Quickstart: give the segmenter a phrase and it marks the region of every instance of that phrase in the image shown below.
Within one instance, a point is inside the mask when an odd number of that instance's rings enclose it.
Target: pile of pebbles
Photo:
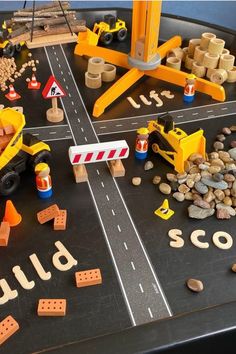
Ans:
[[[22,76],[25,71],[26,71],[27,67],[31,68],[32,72],[36,72],[37,70],[36,65],[40,63],[38,62],[40,61],[32,59],[32,53],[28,53],[28,57],[31,58],[18,69],[15,62],[15,58],[9,58],[1,57],[0,60],[0,88],[2,92],[6,91],[8,88],[7,82],[11,83],[15,82],[16,79]],[[26,82],[30,81],[29,77],[28,79],[27,77]]]
[[[190,218],[200,219],[204,219],[215,214],[218,219],[229,219],[236,214],[236,140],[231,141],[231,147],[228,151],[224,151],[224,141],[228,135],[236,131],[236,126],[223,128],[221,133],[217,136],[213,146],[215,151],[208,154],[206,158],[197,153],[191,155],[185,165],[185,172],[181,174],[177,174],[167,173],[166,178],[168,182],[159,184],[159,190],[164,194],[171,194],[177,201],[182,202],[185,200],[192,201],[192,203],[188,208],[188,213]]]

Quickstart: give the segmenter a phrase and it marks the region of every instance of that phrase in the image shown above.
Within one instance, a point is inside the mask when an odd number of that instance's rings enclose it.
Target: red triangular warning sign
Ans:
[[[66,96],[66,94],[62,87],[53,75],[51,75],[48,80],[42,92],[42,94],[45,99],[48,99],[56,97],[62,97]]]

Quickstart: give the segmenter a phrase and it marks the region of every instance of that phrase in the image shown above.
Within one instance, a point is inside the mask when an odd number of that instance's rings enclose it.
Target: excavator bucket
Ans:
[[[99,36],[95,33],[89,29],[87,27],[87,31],[85,32],[80,32],[78,35],[78,43],[92,45],[96,46],[98,44]],[[75,53],[76,55],[76,52]]]

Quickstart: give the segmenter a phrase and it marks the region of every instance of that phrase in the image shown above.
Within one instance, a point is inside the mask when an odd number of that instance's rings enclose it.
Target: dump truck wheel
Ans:
[[[122,28],[118,31],[117,36],[118,41],[122,42],[123,41],[127,38],[127,30],[124,28]]]
[[[15,50],[15,46],[10,43],[8,43],[5,47],[4,49],[3,47],[3,56],[8,57],[6,58],[10,58],[14,56]]]
[[[15,49],[18,53],[21,52],[22,46],[20,44],[16,44],[18,45],[15,45]]]
[[[20,177],[18,173],[14,171],[9,171],[4,174],[0,174],[0,194],[6,196],[7,196],[13,193],[18,187],[20,183]]]
[[[104,45],[108,45],[112,43],[113,39],[113,34],[109,32],[106,32],[102,33],[102,34],[100,38],[102,39],[100,39],[101,41]]]
[[[38,153],[31,157],[30,162],[30,164],[32,168],[33,170],[37,164],[43,162],[49,164],[51,160],[51,154],[50,152],[46,150],[42,150],[42,151]]]

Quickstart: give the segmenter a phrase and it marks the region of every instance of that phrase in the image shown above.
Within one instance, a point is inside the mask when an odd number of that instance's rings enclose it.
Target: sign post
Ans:
[[[58,97],[65,97],[66,95],[65,91],[63,89],[59,83],[53,75],[51,75],[48,80],[42,92],[44,99],[50,99],[51,97],[52,103],[52,108],[48,109],[46,113],[47,120],[51,122],[59,122],[63,120],[64,118],[64,113],[62,109],[58,107],[58,103],[57,101]]]

